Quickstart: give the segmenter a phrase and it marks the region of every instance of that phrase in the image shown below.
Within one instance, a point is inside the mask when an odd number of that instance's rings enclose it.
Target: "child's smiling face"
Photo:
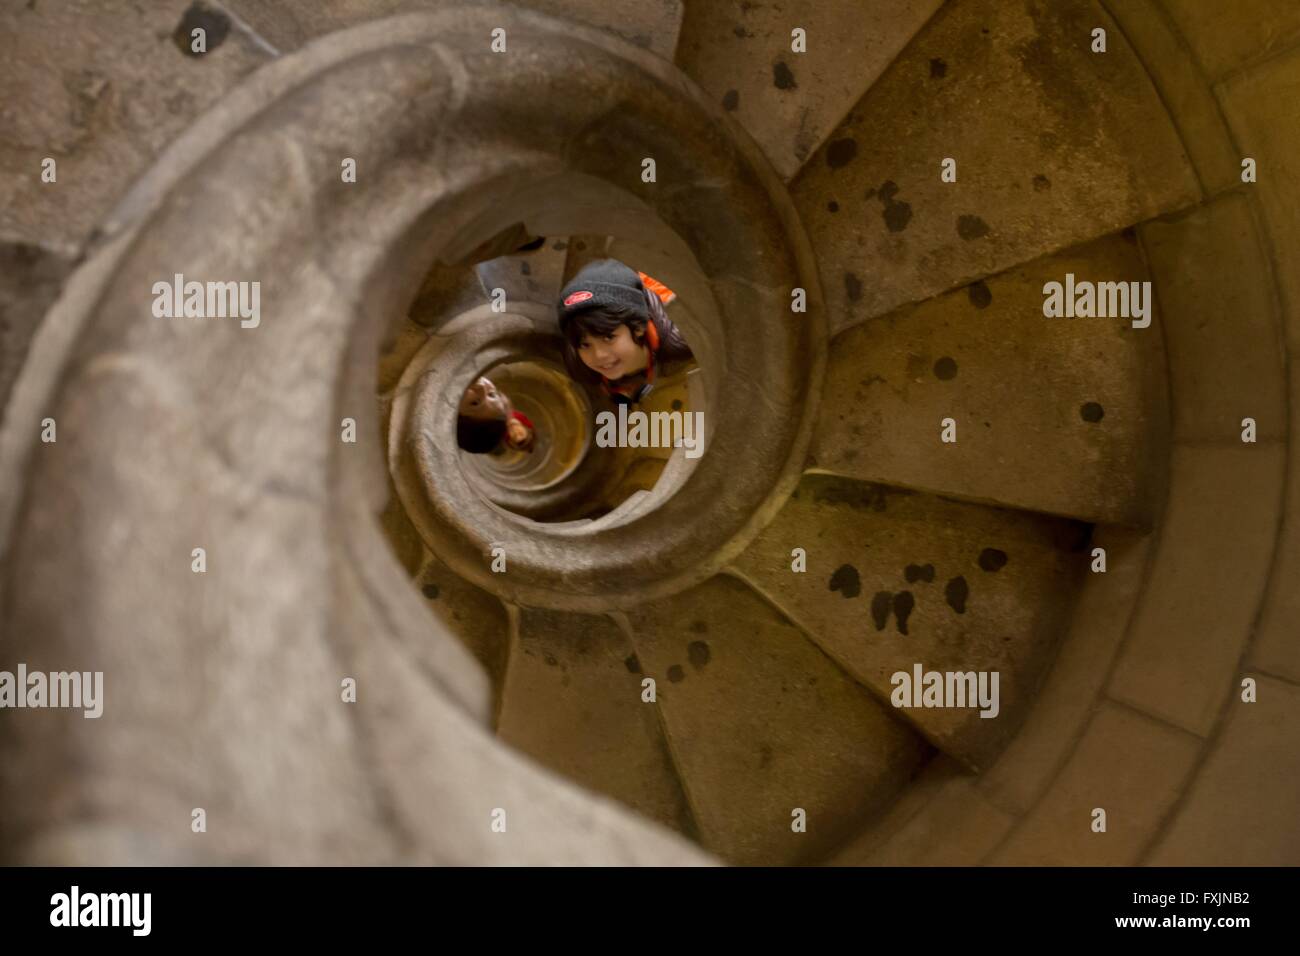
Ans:
[[[584,332],[578,343],[578,354],[584,364],[608,380],[615,380],[645,370],[648,364],[647,348],[635,341],[627,324],[621,324],[611,333]]]

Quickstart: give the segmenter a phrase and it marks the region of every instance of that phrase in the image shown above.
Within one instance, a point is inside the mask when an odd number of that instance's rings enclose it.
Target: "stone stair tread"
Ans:
[[[1093,27],[1111,25],[1092,0],[1061,0],[1045,6],[1035,0],[961,0],[947,4],[914,39],[791,183],[791,192],[818,256],[833,332],[1048,253],[1195,203],[1201,197],[1198,181],[1147,72],[1118,29],[1109,28],[1107,53],[1093,55],[1088,44]],[[957,182],[942,182],[940,164],[946,157],[957,160]]]
[[[812,445],[813,469],[865,480],[1092,521],[1148,527],[1160,492],[1158,454],[1167,446],[1168,418],[1161,314],[1154,314],[1151,327],[1139,329],[1123,318],[1046,318],[1042,312],[1044,284],[1071,275],[1090,281],[1145,281],[1150,278],[1139,245],[1131,234],[1110,236],[1030,263],[842,332],[832,341],[821,410]],[[941,442],[941,422],[948,417],[956,422],[956,443]]]
[[[1078,575],[1087,573],[1087,525],[1067,520],[970,504],[825,476],[809,475],[776,518],[733,564],[734,570],[798,623],[823,651],[890,707],[894,673],[913,674],[916,663],[926,672],[999,671],[999,715],[982,719],[975,708],[896,708],[897,716],[919,729],[934,746],[973,769],[984,768],[1013,732],[1052,657]],[[792,571],[792,550],[804,548],[807,571]]]
[[[677,65],[730,113],[762,147],[775,169],[787,180],[794,176],[863,93],[870,87],[941,4],[942,0],[840,0],[801,5],[796,15],[775,4],[688,3],[676,58]],[[792,31],[796,26],[806,30],[807,53],[792,52]]]
[[[883,806],[932,752],[920,738],[747,587],[725,577],[716,577],[667,601],[626,612],[639,668],[654,679],[670,745],[705,846],[735,864],[778,864],[814,859],[829,851],[873,809]],[[792,832],[792,812],[798,807],[807,812],[807,833]]]
[[[641,676],[634,668],[635,653],[623,632],[607,617],[521,608],[511,645],[497,730],[503,740],[553,770],[589,788],[623,802],[651,819],[684,833],[692,833],[690,814],[665,744],[661,724],[653,704],[641,702]]]

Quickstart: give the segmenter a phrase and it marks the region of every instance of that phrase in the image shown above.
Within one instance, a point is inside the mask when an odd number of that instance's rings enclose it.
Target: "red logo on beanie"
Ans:
[[[593,293],[589,291],[576,291],[565,298],[563,303],[566,308],[575,304],[586,301],[594,297]]]

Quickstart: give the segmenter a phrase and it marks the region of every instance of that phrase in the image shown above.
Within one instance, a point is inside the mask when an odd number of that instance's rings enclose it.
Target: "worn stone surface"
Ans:
[[[830,851],[866,816],[884,806],[930,753],[929,747],[824,654],[740,583],[719,577],[664,604],[628,612],[637,658],[644,675],[654,679],[670,745],[705,846],[733,863],[771,864],[814,860]],[[807,833],[791,832],[794,808],[807,811]]]
[[[604,746],[621,806],[527,760],[492,736],[491,685],[504,674],[502,604],[427,558],[409,517],[385,497],[372,411],[376,352],[382,391],[441,319],[481,299],[470,269],[439,266],[419,290],[423,231],[466,226],[455,208],[416,222],[464,136],[490,133],[475,175],[570,142],[564,161],[617,185],[599,196],[556,180],[538,206],[563,235],[613,232],[695,305],[717,297],[721,318],[695,311],[728,435],[706,480],[596,554],[577,533],[526,553],[532,562],[618,582],[693,562],[715,523],[762,525],[784,493],[771,475],[804,455],[791,441],[819,345],[777,321],[788,285],[816,285],[806,248],[782,243],[796,222],[744,151],[693,161],[721,141],[711,117],[659,99],[679,81],[666,69],[637,84],[577,43],[557,75],[553,45],[573,41],[474,7],[433,31],[402,21],[409,58],[323,84],[306,71],[219,105],[220,93],[281,50],[396,9],[445,9],[441,2],[28,2],[0,15],[0,395],[79,246],[131,179],[209,105],[238,120],[167,167],[206,160],[204,177],[133,198],[134,216],[157,207],[161,230],[121,234],[87,264],[37,348],[42,366],[13,394],[23,420],[0,435],[4,666],[103,668],[109,689],[104,719],[26,712],[0,722],[0,856],[21,863],[706,863],[688,843],[624,810],[639,798],[671,824],[679,798],[623,785],[663,765]],[[1180,438],[1203,442],[1177,451],[1174,495],[1146,594],[1135,591],[1146,541],[1100,528],[1115,578],[1086,580],[1067,641],[1021,734],[978,783],[933,760],[882,831],[862,832],[931,752],[798,632],[748,594],[719,581],[636,612],[669,622],[649,638],[664,719],[674,715],[715,845],[750,859],[819,860],[857,833],[868,862],[970,863],[1005,838],[1021,810],[1031,810],[994,862],[1131,862],[1173,821],[1147,862],[1295,863],[1296,577],[1295,522],[1278,511],[1284,433],[1260,275],[1273,272],[1297,347],[1298,281],[1295,5],[1246,0],[1230,13],[1182,0],[1044,3],[955,1],[859,101],[883,45],[909,35],[851,15],[831,4],[808,11],[810,54],[788,56],[788,12],[748,3],[679,59],[721,83],[752,70],[755,89],[705,84],[713,103],[779,149],[811,150],[804,206],[830,255],[821,264],[844,325],[880,310],[899,350],[920,355],[897,306],[954,286],[968,313],[1014,328],[1003,309],[1025,291],[966,281],[1231,188],[1233,197],[1141,228],[1168,313],[1152,331],[1169,334]],[[1059,496],[1064,460],[1087,477],[1078,500],[1114,504],[1163,467],[1111,461],[1113,489],[1101,488],[1089,446],[1043,444],[1034,416],[1010,415],[982,396],[1044,409],[1050,402],[1015,379],[1026,361],[1059,386],[1057,361],[1105,383],[1111,365],[1133,380],[1141,367],[1083,339],[1024,349],[979,338],[971,356],[936,349],[921,381],[895,380],[923,408],[939,387],[1033,436],[1036,459],[1010,444],[994,449],[1011,463],[988,499],[1031,500],[1039,473]],[[177,266],[266,283],[262,329],[146,321],[149,283]],[[552,722],[517,719],[511,725],[576,778],[604,775],[560,728],[622,679],[557,657],[515,686],[561,694]],[[598,25],[668,58],[682,4],[538,2],[529,6]],[[482,102],[477,43],[503,21],[516,57],[501,102]],[[893,569],[914,592],[881,608],[889,635],[928,623],[924,562]],[[963,602],[972,621],[988,593],[972,576],[1011,581],[1018,550],[981,547]],[[545,119],[603,133],[531,139],[537,90],[572,80]],[[366,151],[356,197],[333,192],[339,141]],[[1236,444],[1229,404],[1266,405],[1260,446]],[[853,542],[868,556],[933,533],[919,522]],[[1113,28],[1105,59],[1086,53],[1086,32],[1112,9],[1142,67]],[[1107,703],[1083,726],[1116,646],[1122,650],[1111,691],[1157,718]],[[192,21],[222,37],[206,57],[185,57],[175,34]],[[666,189],[642,189],[629,156],[668,155]],[[1119,406],[1089,398],[1074,410],[1097,436],[1116,424]],[[213,826],[201,853],[182,826],[199,792]],[[1233,704],[1242,650],[1262,689],[1259,705]],[[1038,628],[1035,581],[997,598]],[[855,577],[835,566],[820,602],[841,610]],[[59,444],[30,448],[30,428],[47,410],[59,418]],[[401,291],[363,280],[381,259],[410,274]],[[355,311],[384,324],[415,294],[414,323],[357,331]],[[576,654],[590,628],[528,631]],[[1267,252],[1245,245],[1246,202],[1258,203]],[[362,423],[360,446],[338,446],[339,406]],[[1215,76],[1237,151],[1195,73]],[[829,458],[868,447],[850,429],[822,447]],[[1235,182],[1238,151],[1260,159],[1260,184]],[[967,527],[941,510],[927,518],[950,543]],[[1164,720],[1208,734],[1214,751],[1190,779],[1200,741]],[[1109,835],[1087,830],[1094,799],[1112,809]],[[939,185],[937,160],[956,149],[959,183]],[[608,745],[627,712],[590,720]],[[795,801],[810,811],[808,835],[788,832]],[[687,23],[711,23],[724,8],[694,4]],[[58,158],[59,183],[39,184],[39,160]],[[188,571],[196,541],[210,553],[205,577]],[[788,549],[770,558],[772,580],[790,578]],[[841,44],[869,50],[821,72]],[[1119,643],[1128,604],[1142,604],[1128,643]],[[833,216],[875,225],[844,239]],[[969,387],[978,366],[1010,379]],[[355,705],[337,696],[344,677],[358,680]],[[944,312],[957,345],[971,326]],[[879,634],[861,593],[863,632]],[[351,112],[376,115],[359,134]],[[593,694],[570,693],[579,671]]]
[[[995,798],[999,805],[1024,811],[1031,807],[1068,755],[1090,715],[1143,592],[1152,545],[1151,536],[1129,530],[1107,527],[1094,529],[1089,548],[1089,565],[1093,548],[1105,549],[1106,572],[1085,575],[1058,653],[1019,730],[991,768],[978,779],[978,787]]]
[[[1300,618],[1300,414],[1291,418],[1291,436],[1287,453],[1288,457],[1283,515],[1263,606],[1248,657],[1251,667],[1300,683],[1300,635],[1296,632]],[[1300,410],[1300,377],[1293,374],[1290,383],[1291,409]],[[1296,367],[1297,358],[1292,356],[1292,368]]]
[[[1259,609],[1272,558],[1281,505],[1283,450],[1274,443],[1236,446],[1178,446],[1172,455],[1170,496],[1160,532],[1156,561],[1128,638],[1109,683],[1109,693],[1138,709],[1201,735],[1208,735],[1228,694],[1233,690],[1237,665]]]
[[[207,862],[696,863],[710,859],[680,839],[524,760],[491,736],[484,670],[427,611],[382,537],[376,518],[385,499],[378,429],[361,426],[356,444],[338,442],[338,408],[374,408],[374,364],[383,325],[410,300],[435,243],[410,244],[412,224],[441,198],[442,178],[403,167],[400,190],[380,179],[336,188],[329,150],[311,149],[325,116],[351,130],[364,168],[413,148],[447,109],[485,116],[472,99],[499,94],[485,80],[450,100],[451,76],[410,44],[483,28],[482,15],[406,21],[413,33],[394,49],[381,31],[361,31],[270,65],[264,91],[291,73],[302,82],[248,114],[246,100],[228,101],[201,128],[230,124],[180,192],[168,192],[175,166],[155,167],[140,194],[153,215],[132,220],[81,268],[48,325],[67,352],[46,354],[46,376],[25,377],[14,399],[26,415],[44,407],[60,422],[57,444],[4,429],[0,513],[6,551],[3,627],[8,654],[44,669],[103,669],[110,696],[100,721],[62,713],[2,722],[0,769],[4,859],[25,862],[123,863],[184,855]],[[175,273],[261,281],[262,322],[251,330],[230,319],[149,321],[152,282]],[[186,825],[170,831],[159,821],[188,819],[197,792],[208,801],[210,828],[199,855]],[[467,175],[491,176],[471,142],[442,142],[436,166],[444,171],[458,149]],[[126,857],[106,857],[110,831],[138,835]],[[574,52],[616,69],[613,53],[581,43]],[[209,554],[205,576],[190,571],[191,549],[201,542]],[[490,829],[497,808],[510,818],[506,835]],[[348,677],[356,680],[356,704],[339,694]]]
[[[1161,6],[1162,0],[1102,0],[1105,9],[1116,22],[1142,62],[1168,110],[1169,117],[1177,129],[1204,191],[1212,196],[1239,184],[1240,157],[1234,147],[1225,121],[1196,57]]]
[[[1175,131],[1141,63],[1113,29],[1106,55],[1091,54],[1088,44],[1091,28],[1110,21],[1094,0],[1063,0],[1048,5],[1025,0],[956,0],[943,8],[856,106],[791,186],[819,257],[833,329],[838,330],[954,287],[1197,201],[1201,191]],[[941,160],[957,159],[957,182],[941,182]],[[854,142],[851,159],[834,163],[835,142]]]
[[[1296,809],[1300,804],[1300,749],[1294,745],[1296,725],[1300,725],[1300,686],[1249,671],[1245,673],[1257,681],[1258,700],[1252,704],[1233,699],[1207,759],[1187,786],[1185,796],[1159,842],[1144,862],[1156,866],[1295,866],[1300,859],[1300,832],[1295,825]]]
[[[1052,653],[1076,581],[1086,562],[1087,528],[1074,522],[972,505],[817,476],[807,476],[783,511],[733,566],[805,629],[821,648],[891,708],[892,675],[920,663],[926,671],[999,671],[1000,712],[996,718],[980,718],[978,709],[904,708],[893,712],[916,727],[939,749],[976,767],[986,767],[1017,724]],[[806,551],[807,572],[792,572],[793,549]]]
[[[245,0],[222,0],[225,6],[235,11],[260,34],[282,50],[292,50],[318,36],[367,21],[400,13],[428,11],[456,6],[444,0]],[[682,16],[682,0],[657,0],[653,3],[638,3],[624,0],[512,0],[511,6],[533,10],[563,19],[570,19],[611,32],[634,44],[651,50],[664,58],[671,58]],[[482,37],[485,44],[492,40],[490,32]],[[512,50],[507,32],[507,54]]]
[[[1283,0],[1237,0],[1229,5],[1203,2],[1199,0],[1158,0],[1193,49],[1210,80],[1217,80],[1226,73],[1300,43],[1300,6]]]
[[[516,635],[511,644],[497,731],[503,741],[592,791],[617,799],[658,823],[693,836],[694,824],[664,738],[663,725],[656,704],[642,702],[642,677],[634,646],[609,618],[524,609],[520,612]]]
[[[1198,738],[1113,704],[1104,704],[1095,714],[1069,760],[1044,797],[986,862],[999,866],[1133,866],[1139,861],[1140,854],[1182,789],[1203,742]],[[1093,810],[1098,808],[1106,810],[1106,832],[1093,832]]]
[[[1300,195],[1294,185],[1300,178],[1300,121],[1291,105],[1300,99],[1300,49],[1293,50],[1226,81],[1217,88],[1222,106],[1242,156],[1256,159],[1258,183],[1242,186],[1249,191],[1257,191],[1260,208],[1269,231],[1277,281],[1281,288],[1287,336],[1292,351],[1300,348]],[[1300,7],[1292,7],[1293,15]]]
[[[975,866],[997,845],[1014,824],[1015,818],[991,803],[986,795],[978,790],[973,780],[959,780],[943,790],[924,813],[914,816],[866,861],[868,865],[891,866]]]
[[[1284,346],[1266,245],[1260,241],[1248,197],[1234,193],[1177,218],[1144,224],[1140,231],[1162,309],[1164,338],[1168,356],[1174,437],[1179,440],[1240,442],[1243,418],[1254,418],[1259,440],[1279,439],[1287,432]]]
[[[493,712],[499,714],[509,654],[510,625],[505,608],[497,598],[465,582],[424,548],[420,568],[412,577],[431,614],[445,632],[455,634],[485,670],[491,682],[495,704]]]
[[[1017,816],[992,802],[987,794],[975,788],[976,779],[957,762],[941,756],[929,762],[901,796],[868,829],[848,842],[830,862],[836,866],[970,866],[978,864],[1002,839],[1014,824]]]
[[[841,333],[832,342],[821,415],[813,439],[814,468],[847,476],[1096,521],[1141,525],[1149,523],[1159,486],[1158,463],[1165,444],[1165,387],[1161,337],[1162,313],[1155,313],[1150,328],[1136,329],[1124,318],[1048,318],[1043,315],[1044,285],[1073,273],[1078,281],[1144,281],[1149,278],[1134,236],[1111,236],[1031,263]],[[956,421],[956,443],[941,441],[942,420]]]
[[[779,4],[747,3],[688,3],[676,60],[679,67],[730,113],[761,146],[777,171],[786,179],[791,179],[938,8],[942,0],[825,0],[788,9]],[[792,32],[796,27],[805,30],[806,53],[792,52]],[[836,147],[836,157],[845,147]]]
[[[70,259],[37,244],[0,242],[0,423],[3,419],[7,399],[40,321],[58,294],[63,280],[71,268]]]
[[[118,0],[73,0],[57,3],[5,3],[0,10],[0,126],[6,133],[0,140],[0,236],[68,251],[79,245],[130,184],[181,130],[245,75],[272,57],[270,53],[219,11],[195,17],[190,0],[159,0],[148,5]],[[182,52],[172,34],[192,20],[211,30],[207,53],[195,56]],[[46,157],[56,160],[57,182],[42,183],[42,162]]]

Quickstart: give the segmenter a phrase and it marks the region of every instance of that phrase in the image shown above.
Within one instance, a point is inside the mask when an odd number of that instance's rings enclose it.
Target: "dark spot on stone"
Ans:
[[[770,764],[773,753],[772,749],[768,744],[764,744],[759,747],[760,765],[760,769],[766,768]]]
[[[839,205],[836,201],[832,200],[828,202],[827,207],[828,211],[834,213],[839,211]]]
[[[882,631],[886,627],[893,604],[893,593],[886,591],[879,591],[873,597],[871,607],[871,614],[877,631]]]
[[[733,29],[733,34],[739,38],[744,38],[746,35],[746,31],[744,27],[740,25],[736,25]]]
[[[701,669],[710,662],[711,654],[708,644],[703,641],[693,641],[688,646],[688,655],[691,665],[697,669]]]
[[[938,379],[946,381],[956,377],[958,369],[957,363],[950,357],[943,357],[935,362],[933,369],[935,375]]]
[[[1050,178],[1042,174],[1038,174],[1033,177],[1033,187],[1036,192],[1042,192],[1050,190],[1051,186]]]
[[[579,240],[575,243],[575,247],[577,251],[586,251],[586,245],[585,241]]]
[[[978,560],[978,564],[983,571],[995,573],[1005,566],[1008,559],[1006,553],[1000,549],[992,548],[984,548],[980,554]]]
[[[545,663],[549,666],[556,666],[558,663],[557,659],[549,653],[544,655]]]
[[[850,564],[843,564],[832,574],[829,584],[829,590],[841,592],[842,597],[849,599],[858,597],[861,592],[861,584],[858,570]]]
[[[887,204],[883,212],[883,216],[887,227],[891,232],[901,232],[906,228],[910,221],[912,213],[910,204],[905,202],[892,202]]]
[[[643,48],[650,48],[652,40],[650,36],[642,34],[632,35],[630,41],[634,44]]]
[[[734,89],[730,89],[724,95],[722,102],[723,108],[728,111],[735,111],[738,107],[739,99],[739,95],[738,91]]]
[[[909,583],[913,583],[919,580],[929,583],[933,581],[935,576],[934,564],[916,565],[918,564],[908,564],[904,570],[905,580]]]
[[[947,64],[942,58],[931,58],[929,62],[930,72],[930,77],[937,79],[943,78],[946,74],[947,70]]]
[[[1099,403],[1093,402],[1087,402],[1080,407],[1080,413],[1081,417],[1085,422],[1094,423],[1100,422],[1104,415],[1104,409]]]
[[[674,664],[669,667],[667,674],[669,681],[673,683],[681,682],[686,676],[684,669],[681,665]]]
[[[553,245],[553,249],[559,251],[563,251],[567,249],[568,245],[566,241],[561,240],[557,240]]]
[[[787,90],[796,88],[797,86],[793,73],[785,63],[781,61],[777,61],[773,67],[774,84],[778,89]]]
[[[674,399],[671,404],[672,410],[680,410],[683,406],[683,405],[680,399]]]
[[[964,576],[958,576],[948,582],[945,589],[945,598],[950,607],[958,614],[964,614],[966,610],[966,604],[969,594],[969,588]]]
[[[690,627],[691,632],[699,634],[708,633],[708,627],[705,621],[697,619],[693,621]]]
[[[883,202],[884,206],[882,213],[886,226],[890,232],[901,232],[907,227],[912,216],[912,209],[909,203],[894,198],[900,188],[892,181],[886,181],[877,192],[877,198]]]
[[[527,261],[520,261],[521,273],[526,276],[531,275],[531,269],[530,265]]]
[[[180,51],[186,56],[197,57],[205,54],[193,50],[193,30],[203,29],[206,48],[205,52],[210,53],[222,44],[229,33],[231,22],[224,12],[212,8],[201,2],[194,2],[184,13],[173,35],[173,40]]]
[[[893,610],[897,620],[897,626],[899,634],[908,635],[907,621],[915,605],[914,597],[910,591],[903,591],[894,595],[893,602]]]
[[[1131,226],[1125,228],[1120,232],[1121,237],[1131,243],[1136,245],[1137,239],[1136,230]]]
[[[632,654],[625,658],[624,663],[627,669],[631,673],[638,674],[642,673],[641,665],[636,654]]]
[[[422,587],[422,594],[429,599],[437,599],[440,593],[439,587],[433,582]]]
[[[854,159],[857,153],[857,144],[854,138],[843,138],[834,141],[829,144],[826,154],[828,166],[833,169],[837,169],[846,165]]]
[[[980,309],[986,308],[992,302],[992,297],[991,292],[984,281],[980,280],[972,284],[968,288],[968,296],[970,301],[975,308]]]
[[[855,302],[861,300],[862,286],[861,282],[855,274],[851,272],[846,272],[844,277],[846,294],[850,301]]]
[[[990,230],[986,222],[978,216],[970,215],[963,215],[958,218],[956,226],[958,235],[963,239],[969,241],[987,236]]]

